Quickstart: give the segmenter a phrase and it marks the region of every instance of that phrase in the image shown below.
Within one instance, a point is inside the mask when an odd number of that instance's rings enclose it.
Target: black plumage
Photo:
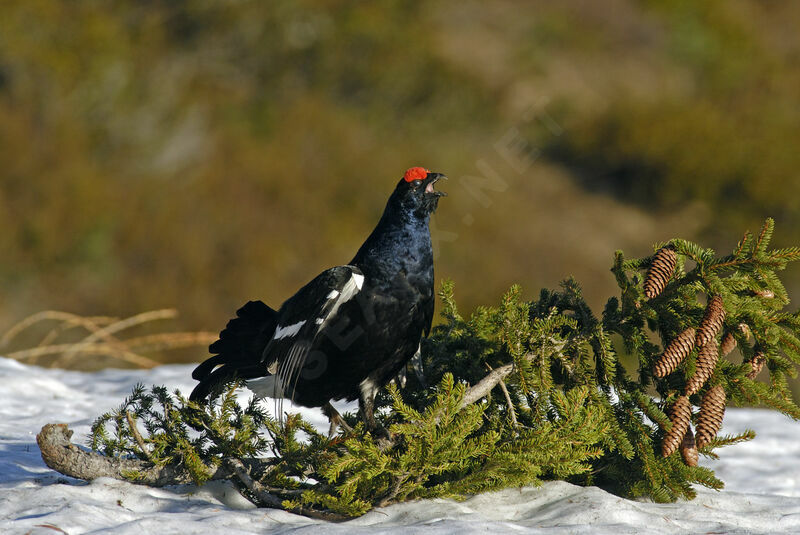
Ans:
[[[238,378],[247,380],[247,385],[259,395],[292,401],[305,407],[321,407],[334,421],[340,419],[329,401],[359,398],[360,412],[369,430],[377,429],[373,413],[375,395],[378,389],[401,371],[419,349],[421,338],[430,332],[434,307],[434,275],[432,246],[428,224],[442,194],[433,185],[444,176],[418,167],[407,170],[390,197],[380,221],[349,264],[324,271],[290,298],[276,312],[260,301],[250,301],[240,309],[209,349],[214,355],[196,368],[191,376],[199,381],[190,398],[198,401]]]

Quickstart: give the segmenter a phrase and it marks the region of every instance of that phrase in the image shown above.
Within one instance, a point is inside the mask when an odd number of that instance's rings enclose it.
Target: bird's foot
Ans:
[[[329,401],[322,408],[324,414],[329,418],[330,426],[328,436],[331,440],[336,434],[338,428],[340,427],[347,433],[352,433],[353,431],[352,427],[348,425],[341,415]]]
[[[371,431],[372,436],[375,442],[379,449],[383,451],[387,450],[391,448],[396,444],[391,434],[387,429],[382,426],[378,425],[375,429]]]

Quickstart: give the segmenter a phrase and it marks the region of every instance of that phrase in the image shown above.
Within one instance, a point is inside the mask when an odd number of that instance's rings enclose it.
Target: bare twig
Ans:
[[[55,320],[67,323],[71,325],[80,326],[93,334],[101,329],[100,325],[105,319],[112,320],[112,318],[86,318],[74,314],[58,311],[47,310],[33,314],[19,322],[6,331],[0,340],[0,348],[6,347],[19,333],[33,325],[40,322],[50,320]]]
[[[151,368],[160,365],[161,363],[152,359],[137,354],[126,350],[117,345],[111,345],[103,343],[96,343],[94,344],[84,345],[80,348],[80,352],[86,354],[105,354],[131,363],[144,368]],[[65,343],[47,346],[38,347],[7,353],[6,357],[18,360],[33,359],[48,355],[62,354],[73,349],[76,344]],[[65,358],[61,357],[54,365],[54,366]]]
[[[379,507],[384,507],[389,505],[393,502],[394,498],[398,495],[401,489],[404,482],[406,481],[407,473],[403,473],[395,477],[395,481],[391,489],[388,493],[377,505]]]
[[[265,507],[282,509],[282,499],[267,492],[260,483],[252,479],[245,467],[239,459],[231,458],[227,458],[225,462],[229,471],[244,485],[257,500],[256,504]]]
[[[500,387],[505,397],[509,411],[513,426],[516,427],[518,423],[514,407],[511,398],[504,381],[502,379],[499,383],[499,387]]]
[[[498,385],[503,393],[505,398],[513,426],[516,427],[518,423],[515,410],[507,388],[505,384],[505,381],[501,379],[498,384]],[[490,372],[494,369],[487,363],[485,363],[487,368]]]
[[[117,337],[116,333],[143,323],[163,319],[174,318],[177,314],[174,308],[147,312],[121,320],[111,317],[100,316],[94,317],[83,317],[70,313],[55,311],[45,311],[32,315],[17,323],[0,338],[0,348],[5,348],[23,331],[45,321],[58,321],[56,325],[49,329],[36,346],[4,352],[6,357],[36,363],[46,357],[55,357],[48,360],[51,367],[67,366],[75,362],[75,359],[89,355],[102,355],[127,362],[137,367],[151,368],[162,363],[142,355],[143,352],[151,352],[188,347],[209,345],[219,336],[215,333],[203,331],[195,332],[166,332],[123,339]],[[80,341],[60,342],[59,338],[65,333],[76,328],[81,328],[87,332]]]
[[[134,438],[139,446],[141,450],[143,455],[147,458],[148,461],[151,461],[151,457],[149,452],[141,435],[138,430],[136,425],[135,418],[130,411],[126,411],[126,419],[132,434]]]
[[[65,361],[69,361],[74,356],[93,344],[97,340],[106,336],[132,327],[140,324],[155,320],[176,318],[178,312],[174,309],[163,309],[142,313],[111,324],[94,332],[79,343],[75,344],[53,363],[56,368]]]
[[[50,345],[61,335],[70,330],[81,327],[91,332],[111,323],[119,320],[117,318],[101,316],[84,318],[79,316],[75,316],[76,321],[63,321],[55,327],[51,329],[39,343],[38,346],[45,346]],[[107,341],[112,342],[117,340],[113,337],[109,336]]]

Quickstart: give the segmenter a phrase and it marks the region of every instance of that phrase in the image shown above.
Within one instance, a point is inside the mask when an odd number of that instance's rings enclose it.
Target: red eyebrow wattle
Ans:
[[[421,180],[427,177],[427,175],[429,172],[428,170],[422,167],[412,167],[407,170],[404,175],[404,180],[407,182],[411,182],[417,180]]]

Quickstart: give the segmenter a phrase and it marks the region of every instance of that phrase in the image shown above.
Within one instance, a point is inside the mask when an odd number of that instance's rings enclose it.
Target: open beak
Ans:
[[[447,180],[447,178],[444,174],[438,173],[428,173],[426,180],[427,183],[425,188],[425,192],[434,195],[438,197],[447,196],[447,193],[440,191],[434,189],[434,184],[442,179]]]

